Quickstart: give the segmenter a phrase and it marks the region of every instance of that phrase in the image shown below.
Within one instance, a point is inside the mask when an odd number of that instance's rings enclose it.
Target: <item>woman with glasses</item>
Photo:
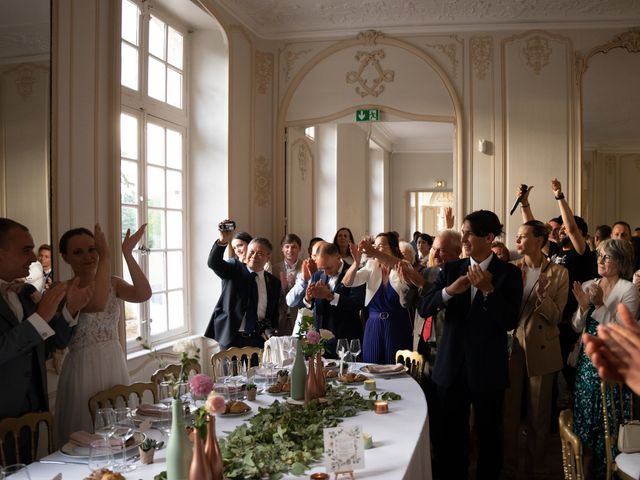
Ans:
[[[616,308],[619,303],[624,303],[636,318],[640,301],[640,293],[630,280],[633,274],[634,264],[634,251],[631,243],[625,240],[607,239],[600,243],[597,250],[597,269],[601,278],[581,283],[574,281],[573,292],[578,302],[578,308],[573,319],[574,330],[596,336],[598,324],[620,323]],[[584,450],[585,478],[604,478],[606,467],[606,455],[604,443],[604,428],[602,416],[602,404],[598,372],[582,348],[577,365],[577,376],[574,395],[574,432],[580,437]],[[631,391],[624,386],[624,417],[629,418]],[[612,403],[609,407],[610,414],[615,407]]]

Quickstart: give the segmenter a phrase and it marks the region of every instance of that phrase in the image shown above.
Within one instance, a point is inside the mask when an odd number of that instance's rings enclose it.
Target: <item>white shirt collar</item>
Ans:
[[[491,253],[486,259],[479,263],[472,257],[470,257],[471,265],[480,265],[481,269],[484,271],[486,271],[493,258],[494,254],[495,253]]]

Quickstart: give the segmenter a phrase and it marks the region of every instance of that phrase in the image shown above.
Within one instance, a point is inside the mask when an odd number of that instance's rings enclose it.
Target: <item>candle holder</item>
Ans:
[[[328,480],[330,477],[330,475],[326,473],[320,472],[316,473],[311,474],[309,478],[312,480]]]
[[[378,400],[374,401],[374,409],[375,413],[380,414],[385,414],[389,412],[388,403],[388,401],[384,400]]]
[[[370,379],[364,381],[364,389],[368,391],[375,391],[376,389],[376,381],[372,379]]]

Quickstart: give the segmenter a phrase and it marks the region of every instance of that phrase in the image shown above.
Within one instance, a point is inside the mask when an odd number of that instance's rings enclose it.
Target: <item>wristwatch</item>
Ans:
[[[562,192],[556,196],[555,197],[556,200],[561,200],[565,198],[564,194]]]

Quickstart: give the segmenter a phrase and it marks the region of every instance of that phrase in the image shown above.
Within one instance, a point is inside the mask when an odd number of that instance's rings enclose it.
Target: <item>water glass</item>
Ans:
[[[88,465],[91,471],[99,470],[103,468],[111,468],[114,464],[114,458],[113,451],[110,440],[101,439],[90,442],[90,449]]]
[[[348,341],[346,338],[341,338],[343,339],[338,339],[336,346],[336,352],[339,358],[344,361],[348,361],[349,348]]]
[[[112,408],[101,408],[96,411],[94,423],[94,433],[102,436],[106,442],[113,434],[115,429],[115,410]]]
[[[4,467],[5,468],[0,467],[0,478],[9,478],[12,480],[30,480],[30,476],[26,464],[14,464]]]
[[[122,464],[116,466],[119,472],[127,472],[135,469],[135,465],[128,464],[126,457],[126,442],[134,433],[135,426],[132,417],[130,408],[119,408],[115,410],[116,416],[116,420],[114,432],[114,436],[121,439],[122,451]]]

